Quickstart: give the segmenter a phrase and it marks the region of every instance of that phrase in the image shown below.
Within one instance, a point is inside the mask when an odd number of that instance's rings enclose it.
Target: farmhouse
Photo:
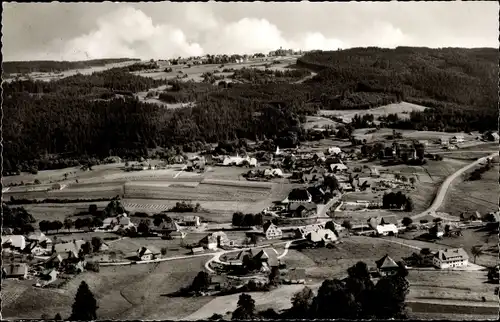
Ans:
[[[325,242],[325,243],[337,241],[337,237],[334,232],[329,229],[323,229],[319,229],[314,231],[309,232],[306,236],[306,239],[314,243]]]
[[[333,163],[329,165],[330,170],[331,172],[335,172],[340,171],[338,172],[345,171],[349,168],[341,162],[338,163]]]
[[[429,229],[429,235],[435,238],[442,238],[440,237],[444,236],[444,231],[441,224],[440,223],[436,223],[434,226]]]
[[[445,137],[443,137],[439,139],[439,144],[441,144],[443,146],[447,146],[449,143],[448,139]]]
[[[56,253],[55,252],[52,256],[43,263],[45,268],[51,268],[58,267],[62,264],[63,260],[61,255]]]
[[[500,135],[496,132],[488,132],[484,135],[484,139],[488,140],[489,141],[499,141],[500,139]]]
[[[31,233],[27,238],[27,240],[31,241],[35,241],[39,243],[46,242],[44,243],[51,244],[52,242],[52,240],[50,238],[46,237],[46,235],[41,232]]]
[[[466,221],[468,222],[473,221],[477,221],[482,219],[482,217],[480,213],[476,211],[475,212],[471,212],[461,213],[460,217],[461,221]]]
[[[333,155],[340,155],[342,152],[340,148],[338,147],[332,147],[328,148],[328,154]]]
[[[117,217],[111,217],[104,219],[103,224],[100,229],[105,229],[110,230],[117,231],[120,229],[127,229],[131,228],[135,226],[125,212],[124,214],[116,216]]]
[[[54,281],[57,279],[58,271],[54,269],[45,269],[40,275],[41,278],[49,283]]]
[[[397,263],[391,258],[386,254],[386,255],[376,262],[377,269],[381,275],[390,276],[390,275],[394,275],[398,271],[399,267]]]
[[[49,250],[46,248],[41,246],[39,242],[34,241],[30,243],[29,243],[25,249],[24,250],[24,251],[36,256],[41,256],[48,252]]]
[[[263,228],[266,239],[281,239],[283,234],[281,229],[272,223],[272,222],[269,221],[263,225]]]
[[[286,199],[281,202],[283,203],[287,203],[288,205],[288,209],[289,211],[293,211],[297,210],[300,206],[304,206],[305,208],[310,209],[314,208],[315,204],[312,201],[312,196],[307,189],[303,189],[297,188],[291,191]]]
[[[275,168],[273,169],[265,169],[263,175],[266,177],[283,177],[283,173],[281,169]]]
[[[210,250],[216,250],[218,246],[218,244],[217,237],[212,234],[210,234],[201,239],[199,243],[200,246]]]
[[[77,255],[81,249],[82,245],[86,243],[84,240],[76,240],[76,241],[64,243],[54,244],[54,249],[55,253],[60,254],[64,254],[73,253]]]
[[[454,144],[456,143],[460,143],[464,142],[464,136],[462,135],[457,135],[453,136],[450,140],[450,143]]]
[[[378,234],[383,236],[392,235],[397,235],[398,233],[398,229],[395,225],[391,224],[387,224],[389,225],[378,225],[376,229],[377,233]]]
[[[260,263],[264,271],[269,269],[273,267],[278,267],[280,263],[280,261],[278,258],[278,252],[273,248],[267,248],[260,250],[253,258],[253,260]]]
[[[469,258],[466,252],[461,248],[451,249],[440,250],[434,255],[433,260],[433,265],[441,269],[460,267],[468,265],[468,260]]]
[[[296,238],[306,238],[309,233],[315,231],[317,231],[324,228],[324,226],[320,224],[315,224],[311,225],[308,225],[300,227],[299,227],[295,230],[295,234]]]
[[[145,247],[141,247],[137,252],[137,256],[141,261],[152,260],[157,258],[161,253],[155,246],[147,246]]]
[[[1,242],[3,247],[8,247],[16,249],[23,250],[26,248],[26,241],[24,236],[20,235],[6,235],[1,237]]]
[[[320,203],[323,202],[325,194],[325,193],[321,187],[317,187],[311,186],[313,187],[308,187],[307,190],[311,195],[312,197],[312,201],[316,203]]]
[[[27,277],[28,272],[28,268],[26,264],[20,263],[15,263],[17,264],[3,265],[2,270],[2,278],[17,278],[26,279]]]
[[[183,219],[183,225],[191,227],[198,227],[202,224],[201,223],[199,216],[185,216]]]

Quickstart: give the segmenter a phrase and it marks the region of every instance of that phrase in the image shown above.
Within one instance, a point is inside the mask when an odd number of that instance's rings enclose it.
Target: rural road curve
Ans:
[[[216,253],[212,258],[205,263],[205,268],[208,272],[212,273],[216,272],[210,268],[210,262],[214,262],[222,264],[229,264],[229,263],[221,261],[220,258],[221,255],[232,252],[248,250],[254,248],[262,248],[277,245],[285,244],[285,252],[278,256],[278,258],[283,258],[288,253],[288,249],[293,241],[297,241],[295,240],[291,240],[286,242],[281,242],[272,244],[268,244],[254,247],[250,247],[234,250],[229,250]]]
[[[472,168],[485,161],[489,157],[491,158],[497,156],[499,152],[493,153],[486,157],[481,158],[462,168],[457,171],[448,177],[446,179],[440,187],[431,205],[428,209],[421,213],[411,217],[414,221],[416,219],[437,211],[442,204],[444,200],[449,187],[454,180],[468,170]]]

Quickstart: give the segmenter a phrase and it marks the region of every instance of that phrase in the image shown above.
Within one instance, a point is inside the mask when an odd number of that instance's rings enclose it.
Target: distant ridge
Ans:
[[[39,61],[11,61],[3,62],[2,66],[3,72],[9,74],[14,73],[23,74],[21,73],[44,72],[60,72],[73,69],[81,69],[99,66],[103,66],[109,64],[131,61],[140,61],[140,59],[134,58],[109,58],[107,59],[97,59],[82,61],[53,61],[49,60]]]

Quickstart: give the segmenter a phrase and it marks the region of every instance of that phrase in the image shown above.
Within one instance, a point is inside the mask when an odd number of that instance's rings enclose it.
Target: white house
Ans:
[[[27,240],[32,241],[34,241],[40,243],[44,242],[48,245],[52,244],[52,240],[50,238],[46,237],[46,235],[41,232],[31,233],[27,238]]]
[[[337,155],[342,153],[341,149],[338,147],[332,147],[328,148],[328,153],[331,155]]]
[[[398,228],[393,224],[388,224],[384,225],[377,225],[376,230],[379,235],[386,236],[390,234],[391,233],[395,235],[397,235],[398,231]]]
[[[141,261],[152,260],[158,257],[161,253],[156,247],[152,246],[147,246],[145,247],[141,247],[137,252],[137,256]]]
[[[109,229],[115,231],[119,230],[120,228],[125,229],[130,228],[135,226],[131,221],[129,217],[125,213],[123,214],[115,217],[111,217],[104,219],[103,224],[101,227],[103,229]]]
[[[186,226],[198,227],[202,224],[201,223],[199,216],[185,216],[183,219],[183,224]]]
[[[337,237],[334,232],[329,229],[325,229],[321,228],[320,229],[313,231],[309,232],[306,237],[309,240],[313,242],[318,242],[322,241],[327,242],[332,242],[337,240]]]
[[[283,177],[283,173],[281,169],[274,168],[276,169],[265,169],[264,172],[264,176],[281,177]]]
[[[461,248],[451,249],[440,250],[434,255],[433,260],[433,265],[441,269],[452,268],[458,267],[467,266],[469,257],[467,253]]]
[[[462,135],[457,135],[453,136],[450,140],[450,143],[454,144],[456,143],[460,143],[464,142],[464,136]]]
[[[16,248],[17,249],[24,250],[26,246],[26,240],[24,236],[20,235],[4,235],[6,236],[1,236],[2,247],[4,245],[8,247]]]
[[[266,223],[263,226],[264,233],[266,237],[266,239],[280,239],[282,236],[283,235],[282,230],[271,222],[270,221]]]
[[[199,243],[200,246],[210,250],[216,250],[218,246],[218,242],[217,237],[212,234],[208,234],[210,235],[205,236]]]
[[[39,242],[33,241],[35,242],[31,242],[25,249],[25,251],[29,251],[32,254],[36,256],[41,256],[49,252],[51,250],[41,246]]]

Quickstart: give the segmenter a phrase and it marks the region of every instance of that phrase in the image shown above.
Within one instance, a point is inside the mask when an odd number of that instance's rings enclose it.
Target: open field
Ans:
[[[439,210],[445,212],[458,216],[463,212],[472,212],[477,211],[483,215],[487,213],[498,209],[498,198],[500,194],[500,189],[498,183],[498,164],[491,169],[483,174],[481,180],[471,181],[467,181],[465,180],[472,171],[469,171],[453,182],[446,196],[445,201]]]
[[[331,126],[336,127],[341,123],[339,123],[327,118],[319,116],[307,116],[307,120],[305,124],[303,124],[304,129],[321,128],[325,126]]]
[[[362,110],[321,110],[320,113],[322,115],[333,115],[344,119],[350,122],[355,115],[357,114],[361,116],[368,114],[373,114],[376,120],[380,116],[385,116],[389,114],[398,114],[399,118],[409,117],[409,113],[413,111],[422,111],[427,108],[423,106],[405,102],[401,102],[387,105],[375,108]]]
[[[44,73],[40,72],[30,73],[27,75],[34,80],[43,81],[48,81],[55,80],[75,75],[79,73],[84,75],[88,75],[96,72],[100,72],[109,69],[117,67],[122,67],[137,63],[137,61],[130,61],[126,62],[107,64],[103,66],[96,66],[89,68],[68,70],[59,72]],[[13,80],[13,78],[8,78],[4,81],[9,81]],[[24,79],[24,77],[20,77],[20,79]]]
[[[444,151],[441,145],[433,141],[442,138],[449,139],[456,135],[463,135],[465,142],[457,144],[460,147],[475,150],[476,146],[482,146],[484,142],[476,140],[479,134],[476,132],[471,134],[465,133],[454,133],[431,131],[426,131],[404,130],[400,129],[396,131],[402,134],[402,138],[397,140],[398,141],[424,140],[428,142],[426,150],[434,153]],[[362,128],[354,130],[353,134],[357,139],[362,140],[366,139],[368,142],[385,141],[387,136],[392,135],[394,129],[382,128],[378,130],[374,128]],[[369,133],[371,131],[375,132]]]
[[[202,74],[219,70],[220,73],[215,75],[223,75],[227,77],[233,74],[231,73],[222,73],[223,69],[228,68],[238,69],[247,68],[255,68],[264,70],[265,69],[264,65],[274,60],[279,60],[281,63],[272,65],[269,69],[276,70],[284,70],[286,66],[295,63],[297,57],[289,57],[268,57],[261,59],[254,59],[244,63],[232,63],[224,64],[224,68],[219,64],[192,65],[189,69],[186,65],[168,65],[163,62],[158,62],[160,71],[140,71],[131,73],[138,75],[155,79],[175,79],[178,75],[187,74],[188,78],[182,78],[182,81],[192,80],[196,82],[201,82],[203,80]],[[168,67],[172,68],[172,72],[164,72],[163,70]]]
[[[79,275],[60,289],[39,289],[30,287],[20,288],[16,280],[3,282],[3,292],[19,292],[18,298],[23,298],[23,300],[4,304],[2,314],[4,318],[15,319],[40,317],[44,313],[51,317],[59,311],[64,318],[69,316],[76,291],[81,281],[86,281],[92,291],[96,296],[99,307],[97,314],[99,319],[174,319],[191,314],[206,303],[210,301],[211,297],[189,298],[171,298],[163,296],[176,291],[181,287],[189,285],[197,273],[202,270],[206,258],[200,257],[191,259],[154,264],[111,267],[102,267],[99,273],[86,272]]]

